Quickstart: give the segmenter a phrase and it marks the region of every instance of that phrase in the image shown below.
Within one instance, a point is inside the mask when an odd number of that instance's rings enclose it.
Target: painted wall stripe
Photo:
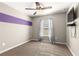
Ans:
[[[31,21],[27,21],[16,17],[12,16],[2,13],[0,13],[0,22],[5,22],[9,23],[18,24],[27,25],[32,26],[32,22]]]

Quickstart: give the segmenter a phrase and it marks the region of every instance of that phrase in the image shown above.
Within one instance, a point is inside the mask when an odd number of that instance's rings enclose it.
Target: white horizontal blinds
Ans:
[[[48,19],[49,20],[41,20],[40,31],[40,36],[50,36],[51,38],[51,30],[52,24],[52,20]]]
[[[49,26],[49,21],[48,20],[44,20],[44,28],[48,28]]]
[[[49,32],[49,21],[48,20],[44,20],[43,27],[43,36],[48,36]]]

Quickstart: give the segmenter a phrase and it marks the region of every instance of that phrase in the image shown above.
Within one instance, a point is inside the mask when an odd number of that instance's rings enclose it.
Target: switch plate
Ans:
[[[2,45],[3,46],[7,45],[3,42]]]

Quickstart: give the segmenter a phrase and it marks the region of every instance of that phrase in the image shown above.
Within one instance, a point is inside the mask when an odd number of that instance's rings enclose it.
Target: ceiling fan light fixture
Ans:
[[[39,2],[35,2],[36,8],[24,8],[27,10],[43,10],[52,8],[52,6],[43,7],[45,6]]]
[[[34,10],[36,11],[32,14],[34,15],[38,15],[44,13],[41,11],[52,8],[52,6],[43,7],[45,6],[43,4],[39,2],[35,2],[36,8],[24,8],[27,10]]]

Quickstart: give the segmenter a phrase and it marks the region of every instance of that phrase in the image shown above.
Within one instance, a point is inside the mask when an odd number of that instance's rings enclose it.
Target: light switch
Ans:
[[[4,41],[2,44],[2,46],[5,46],[6,45]]]

